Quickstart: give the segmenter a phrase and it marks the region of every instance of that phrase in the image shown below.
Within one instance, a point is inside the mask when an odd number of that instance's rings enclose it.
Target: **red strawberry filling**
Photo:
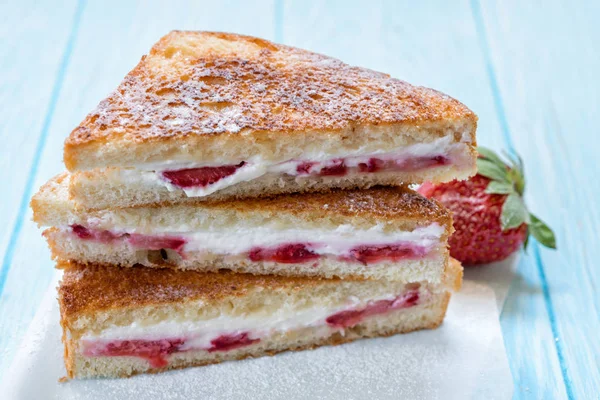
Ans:
[[[450,158],[442,155],[428,156],[386,160],[372,157],[356,166],[348,166],[349,160],[343,158],[322,162],[301,161],[297,163],[295,170],[297,175],[330,176],[344,176],[351,172],[360,173],[373,173],[383,171],[411,171],[451,164]],[[236,165],[230,165],[215,167],[204,167],[162,171],[162,177],[168,182],[180,188],[206,187],[215,183],[222,179],[232,175],[247,163],[242,162]]]
[[[71,226],[72,232],[80,238],[82,239],[99,241],[105,243],[107,243],[113,240],[118,238],[119,236],[112,233],[112,232],[104,230],[97,230],[89,229],[81,225],[76,224]]]
[[[174,237],[161,237],[151,236],[136,234],[130,234],[127,240],[128,240],[130,244],[136,247],[150,250],[171,249],[181,253],[186,242],[184,239]]]
[[[450,161],[447,157],[440,155],[431,157],[430,156],[422,157],[418,157],[406,159],[400,162],[396,163],[396,167],[401,170],[408,171],[412,171],[434,167],[438,166],[449,165]]]
[[[296,168],[296,172],[299,174],[309,174],[312,172],[310,172],[312,167],[318,163],[312,162],[303,162],[299,164],[298,164]]]
[[[147,360],[153,368],[161,368],[168,365],[167,357],[171,354],[177,352],[181,348],[184,343],[184,339],[163,339],[161,340],[119,340],[106,343],[95,343],[87,345],[84,354],[87,356],[133,356],[143,358]]]
[[[243,333],[227,335],[222,335],[212,340],[211,341],[211,347],[206,350],[212,352],[223,351],[227,351],[250,345],[256,343],[260,341],[260,339],[250,339],[248,331]]]
[[[325,176],[345,176],[348,170],[343,160],[341,158],[340,160],[336,160],[330,165],[328,165],[320,169],[318,175]]]
[[[118,235],[106,230],[89,229],[81,225],[71,225],[71,231],[81,239],[98,241],[106,244],[118,239],[124,239],[131,245],[137,248],[147,250],[152,250],[171,249],[181,254],[186,243],[185,239],[171,236],[153,236],[137,234],[122,234]]]
[[[419,298],[419,294],[418,290],[412,290],[391,300],[382,300],[371,302],[365,307],[360,309],[348,310],[337,313],[330,316],[326,319],[326,323],[333,327],[340,328],[346,328],[354,326],[360,323],[367,317],[386,313],[392,310],[407,308],[417,305]]]
[[[360,163],[358,166],[360,172],[365,173],[371,173],[376,172],[384,168],[386,163],[382,160],[375,158],[371,158],[365,163]]]
[[[297,165],[296,170],[297,174],[302,175],[332,176],[342,176],[346,174],[348,170],[345,164],[343,159],[338,159],[329,163],[328,165],[322,166],[317,162],[302,162]]]
[[[187,339],[179,338],[173,339],[145,340],[141,339],[105,341],[83,341],[83,354],[88,357],[117,356],[139,357],[148,361],[153,368],[163,368],[169,364],[168,357],[174,353],[195,350],[204,350],[208,352],[225,352],[251,345],[260,342],[261,338],[251,338],[251,331],[219,335],[210,340],[210,345],[206,347],[194,348],[186,343]],[[336,329],[352,327],[360,323],[367,317],[384,314],[391,311],[411,307],[417,305],[420,298],[418,289],[412,289],[393,299],[373,301],[360,308],[347,310],[335,313],[325,319],[325,323],[329,326]]]
[[[352,248],[347,255],[339,258],[348,261],[357,261],[365,265],[372,264],[383,261],[397,261],[405,259],[412,259],[424,257],[428,252],[427,248],[413,245],[409,243],[398,243],[400,244],[380,245],[363,245]],[[323,256],[317,253],[313,250],[316,245],[307,243],[293,243],[271,248],[254,247],[248,254],[248,258],[252,261],[270,261],[282,263],[301,263],[313,261]]]
[[[118,340],[105,343],[86,343],[84,353],[87,356],[130,356],[139,357],[147,360],[153,368],[159,368],[166,367],[168,363],[167,357],[174,353],[183,351],[184,339],[163,339],[161,340]],[[250,339],[248,331],[237,334],[223,335],[217,337],[210,342],[211,346],[205,349],[207,352],[228,351],[250,345],[259,342],[261,339]]]
[[[348,172],[348,168],[345,164],[345,161],[342,159],[332,160],[328,165],[320,167],[318,162],[301,162],[296,168],[296,172],[300,175],[306,175],[329,176],[344,176]]]
[[[176,170],[166,171],[162,172],[163,177],[172,184],[182,188],[203,187],[210,185],[228,176],[232,175],[246,163],[242,162],[236,165],[231,165],[216,167],[205,167]]]
[[[184,248],[187,243],[186,239],[175,236],[156,236],[136,234],[117,234],[104,230],[97,230],[84,227],[80,225],[71,225],[71,231],[81,239],[92,240],[107,244],[117,240],[124,240],[136,249],[151,250],[171,249],[175,251],[185,258]],[[337,256],[340,260],[358,262],[364,265],[369,265],[384,261],[396,261],[423,258],[429,253],[430,248],[413,244],[409,242],[375,245],[360,245],[351,248],[342,255]],[[325,247],[319,243],[287,243],[272,247],[254,247],[247,254],[248,259],[255,262],[268,261],[286,264],[313,262],[322,257],[337,257],[324,251],[318,253],[315,249]]]
[[[298,263],[307,262],[319,258],[320,256],[309,249],[307,244],[301,244],[288,244],[273,248],[255,248],[251,250],[248,256],[251,260],[256,262],[261,261],[272,261],[282,263]]]
[[[302,162],[297,166],[296,171],[299,175],[338,176],[344,176],[349,172],[372,173],[383,171],[413,171],[451,164],[450,159],[445,156],[438,155],[432,156],[417,157],[394,160],[384,160],[372,157],[365,162],[359,163],[357,167],[348,167],[346,159],[338,159],[328,163],[324,166],[320,166],[320,164],[315,162]]]
[[[350,250],[350,256],[346,258],[355,260],[365,265],[385,261],[399,261],[405,259],[411,259],[424,257],[427,253],[427,249],[423,247],[411,245],[410,243],[400,243],[402,244],[386,245],[370,245],[358,246]]]

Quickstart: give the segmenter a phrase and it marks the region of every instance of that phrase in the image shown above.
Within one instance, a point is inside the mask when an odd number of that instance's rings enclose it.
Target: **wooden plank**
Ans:
[[[61,85],[60,77],[68,57],[69,43],[74,21],[77,17],[76,0],[67,0],[57,4],[28,2],[0,4],[0,46],[3,55],[0,61],[0,141],[2,145],[2,156],[0,162],[4,187],[11,189],[4,191],[0,205],[0,251],[3,256],[0,266],[0,293],[3,285],[6,271],[8,267],[5,255],[8,249],[9,257],[23,220],[32,186],[32,179],[38,166],[40,154],[44,146],[50,120]]]
[[[596,398],[600,392],[600,342],[597,338],[600,331],[600,275],[595,261],[600,254],[598,226],[600,218],[595,196],[600,190],[598,157],[600,146],[594,132],[597,128],[597,111],[600,107],[600,84],[597,75],[600,70],[600,33],[597,22],[600,6],[599,2],[580,2],[576,5],[571,2],[555,0],[537,3],[511,1],[481,4],[482,23],[489,39],[489,51],[500,90],[498,94],[504,106],[510,140],[526,160],[529,190],[528,201],[531,207],[553,227],[558,236],[558,253],[534,246],[532,253],[541,284],[533,287],[545,301],[545,307],[551,321],[555,346],[561,365],[561,374],[566,383],[566,390],[568,398]],[[543,374],[540,379],[557,379],[557,375]]]
[[[251,4],[237,1],[215,2],[204,4],[192,1],[172,1],[168,3],[157,1],[142,1],[134,2],[104,1],[86,3],[69,63],[65,67],[65,76],[48,129],[46,144],[40,156],[39,167],[33,178],[34,189],[64,168],[62,164],[62,145],[66,136],[105,95],[116,87],[122,78],[139,60],[155,41],[170,30],[181,29],[235,31],[273,39],[275,31],[273,5],[269,0]],[[0,296],[0,316],[4,322],[0,327],[0,372],[9,365],[16,345],[33,315],[53,272],[49,253],[38,229],[30,222],[31,214],[26,208],[22,229],[15,243],[3,292]],[[44,31],[41,35],[52,34]],[[47,7],[53,7],[49,1]]]
[[[387,72],[410,82],[436,88],[461,100],[479,115],[478,139],[480,143],[497,149],[506,147],[503,131],[504,122],[495,97],[494,86],[488,73],[491,67],[482,50],[480,34],[469,3],[465,1],[459,3],[438,1],[425,7],[405,7],[393,1],[371,1],[369,7],[353,7],[344,2],[314,2],[285,3],[283,40],[287,44],[296,45],[339,57],[347,62]],[[502,318],[505,341],[515,381],[515,397],[559,398],[566,393],[562,380],[560,366],[554,346],[552,328],[547,314],[543,297],[526,291],[527,287],[540,287],[541,281],[532,257],[524,257],[519,266],[519,279],[512,288]],[[540,337],[535,344],[523,347],[523,340]]]
[[[54,108],[61,89],[65,66],[68,62],[78,16],[76,0],[54,3],[23,2],[3,3],[0,7],[0,38],[3,57],[0,63],[1,86],[0,93],[0,140],[2,144],[2,155],[0,159],[4,187],[11,188],[3,193],[0,209],[0,251],[2,263],[0,267],[0,294],[5,286],[14,253],[23,225],[29,223],[27,215],[29,198],[33,187],[33,180],[39,168],[39,161],[46,142]],[[20,332],[16,329],[21,308],[18,303],[0,312],[0,373],[20,337]],[[34,274],[14,288],[19,291],[33,283],[31,290],[36,290]],[[9,297],[2,297],[2,301],[9,301]],[[36,267],[38,260],[32,260]],[[43,293],[43,286],[39,292]]]
[[[514,380],[515,390],[514,399],[560,399],[566,397],[566,390],[561,374],[559,361],[554,346],[554,336],[545,310],[538,271],[534,258],[531,254],[523,257],[519,265],[517,275],[512,284],[500,319],[506,348]]]

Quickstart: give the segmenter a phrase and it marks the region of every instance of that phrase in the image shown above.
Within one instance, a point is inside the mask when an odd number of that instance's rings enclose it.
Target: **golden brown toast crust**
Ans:
[[[383,73],[348,65],[334,58],[248,36],[225,33],[173,31],[160,39],[113,93],[99,104],[71,134],[65,144],[65,162],[69,170],[76,168],[76,151],[117,140],[136,143],[157,142],[176,138],[179,143],[195,146],[219,135],[247,136],[250,142],[259,142],[271,134],[314,131],[332,134],[367,125],[401,124],[409,126],[464,120],[472,127],[470,134],[474,143],[477,116],[459,101],[432,89],[414,86]],[[444,134],[441,128],[437,134]]]
[[[444,226],[452,225],[451,214],[447,209],[435,201],[422,196],[407,187],[374,187],[366,190],[333,190],[322,193],[295,194],[276,196],[269,198],[263,198],[240,200],[233,202],[225,202],[213,203],[208,207],[235,209],[242,211],[251,209],[299,215],[318,211],[328,213],[330,212],[347,217],[354,217],[358,215],[367,215],[373,218],[386,220],[403,219],[413,219],[417,221],[424,221],[428,224],[436,222]]]

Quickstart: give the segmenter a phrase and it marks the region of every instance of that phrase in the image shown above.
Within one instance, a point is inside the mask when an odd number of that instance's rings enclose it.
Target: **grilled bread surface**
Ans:
[[[446,136],[475,145],[476,115],[460,102],[435,90],[414,86],[383,73],[348,65],[334,58],[248,36],[225,33],[173,31],[160,39],[110,96],[101,102],[66,139],[64,158],[67,168],[72,171],[110,166],[128,166],[166,160],[214,162],[223,165],[227,160],[239,162],[258,155],[267,160],[288,160],[312,150],[327,152],[349,152],[357,149],[378,150],[427,141]]]

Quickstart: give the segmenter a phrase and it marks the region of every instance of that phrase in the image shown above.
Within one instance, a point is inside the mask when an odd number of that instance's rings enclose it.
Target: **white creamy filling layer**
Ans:
[[[249,332],[249,339],[265,337],[276,332],[284,333],[311,327],[326,326],[326,318],[339,312],[351,309],[361,309],[371,302],[382,300],[392,300],[399,294],[391,294],[383,296],[362,300],[356,297],[349,297],[344,304],[340,304],[333,307],[317,307],[301,310],[296,310],[284,307],[278,309],[274,312],[265,312],[233,317],[226,315],[221,315],[216,318],[205,320],[194,320],[180,321],[170,320],[151,325],[144,325],[136,322],[127,326],[117,326],[106,329],[95,335],[85,334],[81,340],[90,342],[101,341],[132,340],[155,340],[179,338],[187,339],[181,350],[211,347],[211,340],[222,335]]]
[[[336,156],[326,153],[316,153],[304,155],[301,160],[291,160],[275,163],[256,157],[246,160],[223,160],[223,164],[192,162],[168,162],[141,164],[129,169],[120,169],[115,172],[117,178],[121,183],[138,185],[142,183],[146,185],[164,187],[170,191],[183,190],[188,197],[203,197],[230,186],[256,179],[267,174],[279,175],[286,174],[303,178],[310,177],[310,175],[299,175],[297,171],[298,165],[308,162],[320,164],[316,167],[327,167],[340,157],[343,157],[345,166],[352,169],[362,163],[368,163],[369,159],[374,157],[384,161],[391,160],[401,161],[415,158],[441,155],[445,155],[451,158],[453,154],[461,154],[470,145],[463,142],[455,142],[453,137],[446,136],[427,143],[419,143],[398,148],[391,151],[378,151],[365,153],[361,148],[352,153]],[[162,176],[163,171],[167,171],[211,166],[236,165],[243,161],[247,164],[238,169],[231,175],[219,180],[213,184],[202,187],[181,188],[171,183]],[[350,171],[347,176],[356,174]]]
[[[218,254],[238,254],[247,252],[256,247],[271,248],[290,243],[307,243],[312,244],[311,249],[317,254],[341,256],[345,255],[354,247],[364,245],[382,245],[402,242],[421,247],[430,248],[439,244],[444,228],[435,222],[429,226],[409,231],[384,232],[381,224],[367,230],[357,230],[349,225],[342,225],[334,230],[301,229],[277,230],[261,227],[237,230],[233,238],[230,231],[210,232],[198,232],[185,237],[188,241],[184,247],[184,251],[194,252],[209,249]]]
[[[280,230],[265,226],[232,228],[228,230],[209,230],[190,233],[174,233],[158,232],[148,236],[181,238],[185,241],[183,252],[199,252],[208,251],[218,254],[234,255],[246,253],[255,248],[274,248],[281,245],[297,243],[308,244],[311,250],[318,254],[340,256],[344,256],[353,248],[360,246],[372,246],[405,243],[418,247],[422,247],[429,250],[439,245],[441,236],[445,233],[445,228],[437,223],[433,223],[428,226],[416,228],[412,231],[396,231],[386,232],[382,223],[365,230],[358,230],[350,225],[342,225],[333,230],[317,229],[290,229]],[[135,233],[131,231],[116,231],[112,233]],[[70,231],[68,227],[63,229]]]

